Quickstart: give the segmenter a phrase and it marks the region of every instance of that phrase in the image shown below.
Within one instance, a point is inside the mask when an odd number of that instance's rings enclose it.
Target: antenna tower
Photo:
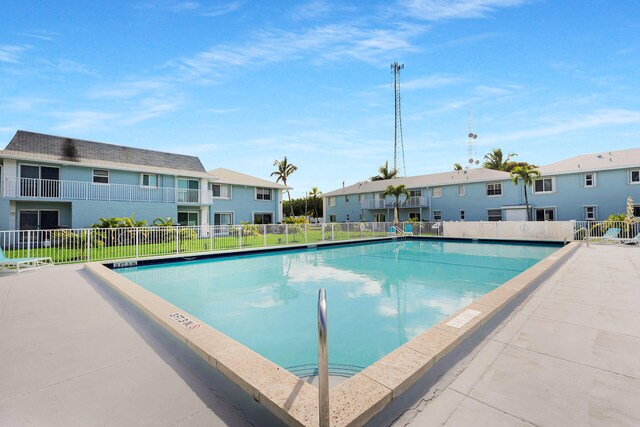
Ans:
[[[477,165],[481,162],[477,158],[477,145],[476,140],[478,136],[474,131],[474,119],[473,112],[469,111],[468,114],[468,140],[467,144],[468,160],[469,165]]]
[[[402,126],[401,107],[400,76],[400,71],[404,68],[404,64],[399,64],[397,61],[390,65],[394,78],[394,106],[395,110],[394,129],[394,160],[393,164],[394,170],[397,170],[397,152],[398,144],[400,144],[402,157],[403,171],[403,175],[406,176],[406,166],[404,153],[403,136]]]

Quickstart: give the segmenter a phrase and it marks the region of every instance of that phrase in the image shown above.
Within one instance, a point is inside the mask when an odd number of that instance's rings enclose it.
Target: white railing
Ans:
[[[375,199],[362,201],[361,204],[362,209],[379,209],[394,208],[396,204],[396,200]],[[417,207],[428,207],[428,201],[426,197],[418,196],[413,196],[405,199],[402,197],[398,203],[398,208]]]
[[[640,232],[640,217],[631,222],[625,221],[576,221],[576,239],[580,240],[587,239],[591,243],[610,243],[618,240],[635,238]]]
[[[135,258],[175,254],[183,254],[302,244],[382,237],[386,237],[392,224],[388,223],[331,223],[314,225],[308,224],[257,225],[252,224],[240,225],[222,225],[187,227],[94,228],[86,229],[0,231],[0,245],[8,258],[33,257],[51,257],[55,263],[66,263]]]
[[[165,203],[207,203],[208,198],[203,190],[160,187],[149,187],[136,185],[118,184],[104,184],[89,182],[10,177],[5,177],[2,182],[2,196],[14,198],[28,198],[74,200],[94,200],[140,202]]]

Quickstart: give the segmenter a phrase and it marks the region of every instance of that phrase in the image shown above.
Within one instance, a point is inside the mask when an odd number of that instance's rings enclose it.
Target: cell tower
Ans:
[[[469,111],[468,114],[468,140],[467,144],[468,160],[469,165],[477,165],[481,162],[477,158],[477,144],[476,140],[478,136],[474,131],[474,119],[473,112]]]
[[[394,78],[394,97],[395,113],[394,126],[395,124],[394,133],[394,160],[393,164],[394,170],[398,170],[397,165],[397,154],[398,144],[400,145],[401,149],[403,168],[403,176],[406,176],[406,166],[404,153],[403,136],[402,126],[401,107],[400,76],[400,71],[404,68],[404,64],[399,64],[397,61],[390,65]]]

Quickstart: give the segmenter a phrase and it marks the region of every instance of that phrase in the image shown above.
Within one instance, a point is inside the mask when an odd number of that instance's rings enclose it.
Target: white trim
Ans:
[[[631,185],[636,185],[640,184],[640,169],[630,169],[628,175],[628,183]],[[632,178],[633,172],[637,172],[638,174],[638,181],[632,181]]]
[[[487,221],[496,222],[502,221],[504,219],[503,210],[502,208],[488,208],[486,209],[487,213]],[[488,218],[490,218],[489,211],[500,211],[500,215],[501,219],[498,221],[492,221]]]
[[[92,178],[90,182],[93,184],[99,184],[106,185],[110,184],[110,173],[109,169],[93,168],[92,169]],[[96,175],[95,172],[98,171],[105,171],[107,172],[106,177],[107,178],[107,182],[95,182]],[[104,178],[105,176],[97,176],[100,178]]]
[[[192,214],[196,214],[197,216],[196,226],[198,226],[201,224],[200,217],[200,213],[199,211],[191,210],[178,210],[177,213],[176,217],[177,223],[180,223],[179,218],[179,214],[182,213]],[[188,226],[188,224],[181,224],[181,226]],[[188,218],[187,221],[188,223]]]
[[[140,187],[151,189],[156,189],[160,187],[160,175],[158,174],[148,173],[144,172],[140,172]],[[149,177],[154,176],[156,176],[156,184],[155,186],[149,185],[145,185],[144,182],[144,175],[148,175]]]
[[[213,199],[224,200],[231,200],[232,198],[232,185],[230,184],[226,184],[214,182],[212,182],[211,185],[211,191],[212,197]],[[216,196],[213,195],[213,186],[215,186],[215,185],[228,187],[228,197]]]
[[[20,227],[20,221],[21,213],[24,211],[38,212],[38,224],[36,229],[34,230],[41,230],[40,225],[40,212],[43,211],[56,211],[58,214],[58,222],[56,226],[59,227],[60,225],[60,209],[51,209],[44,208],[40,209],[18,209],[17,216],[16,215],[17,223],[17,230],[21,230]]]
[[[532,190],[533,194],[552,194],[556,192],[557,190],[555,177],[554,176],[552,177],[541,177],[534,179],[533,185],[532,186]],[[544,189],[544,181],[546,180],[550,180],[551,182],[551,191],[547,190],[537,191],[536,188],[536,182],[538,181],[542,181],[542,185]]]
[[[329,197],[328,198],[328,206],[331,207],[335,207],[336,205],[336,196],[331,196]]]
[[[254,200],[256,201],[265,202],[269,202],[273,201],[273,188],[263,187],[254,187]],[[258,196],[258,189],[263,189],[269,190],[269,199],[258,199],[257,194]]]
[[[466,211],[465,209],[461,209],[460,211],[459,209],[459,217],[460,221],[464,221],[466,218]]]
[[[274,224],[275,218],[275,213],[272,211],[252,211],[251,216],[251,224],[255,224],[255,214],[268,214],[272,215],[272,223],[270,224]],[[263,224],[256,224],[259,225],[265,225]]]
[[[466,195],[466,188],[465,184],[457,184],[457,195],[460,197],[462,197]],[[462,189],[462,192],[460,192],[460,189]]]
[[[596,205],[584,205],[583,208],[583,217],[585,221],[597,221],[598,215],[598,206]],[[593,211],[593,218],[589,219],[588,217],[587,219],[587,208],[594,208]]]
[[[557,221],[557,206],[535,206],[537,207],[532,207],[533,215],[533,221],[538,221],[536,218],[536,211],[539,210],[545,210],[552,209],[553,211],[554,219],[551,221]]]
[[[231,216],[231,223],[232,225],[235,224],[235,212],[233,211],[214,211],[213,214],[213,224],[211,225],[227,225],[225,224],[215,224],[215,215],[224,214],[222,215],[230,214]]]
[[[432,220],[435,221],[442,221],[443,210],[442,209],[432,210]],[[439,212],[439,219],[436,219],[436,212]]]
[[[433,198],[439,198],[443,197],[443,186],[433,186],[435,187],[431,187],[431,194]],[[435,192],[436,189],[439,189],[439,195],[436,195]]]
[[[486,182],[485,185],[485,197],[502,197],[504,193],[503,182],[501,181],[495,181],[491,182]],[[500,185],[500,194],[489,195],[488,193],[489,189],[489,185]]]
[[[583,188],[593,188],[597,186],[597,173],[595,172],[587,172],[583,174],[582,175],[582,182]],[[586,176],[588,175],[592,175],[592,185],[587,185],[586,182]]]

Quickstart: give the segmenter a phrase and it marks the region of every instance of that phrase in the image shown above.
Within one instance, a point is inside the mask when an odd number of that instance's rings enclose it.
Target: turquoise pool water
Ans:
[[[523,271],[557,250],[557,246],[429,241],[410,240],[260,254],[117,269],[119,273],[281,366],[303,376],[317,366],[317,334],[316,313],[318,289],[323,287],[327,290],[330,370],[335,374],[352,374],[374,362],[444,318]]]

